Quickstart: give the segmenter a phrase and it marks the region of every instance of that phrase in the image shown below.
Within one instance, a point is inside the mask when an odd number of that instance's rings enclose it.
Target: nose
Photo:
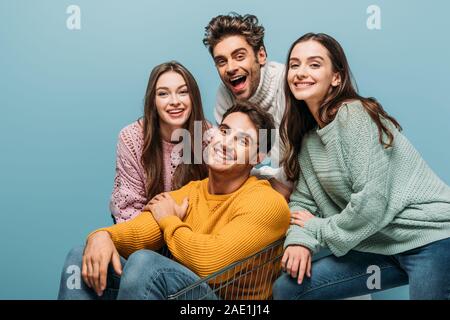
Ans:
[[[169,104],[174,106],[178,106],[180,103],[179,97],[178,97],[176,93],[174,93],[170,95],[170,97]]]
[[[236,72],[238,68],[236,63],[232,60],[228,62],[226,66],[226,71],[228,75],[232,75]]]
[[[295,75],[297,78],[302,79],[303,79],[308,77],[307,69],[306,71],[306,66],[302,66],[304,65],[298,67],[296,72]]]

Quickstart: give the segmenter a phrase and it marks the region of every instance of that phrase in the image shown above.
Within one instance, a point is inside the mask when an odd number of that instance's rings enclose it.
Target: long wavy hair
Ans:
[[[188,130],[192,141],[194,141],[194,121],[202,121],[202,134],[209,128],[203,112],[200,90],[194,77],[183,65],[175,61],[171,61],[156,66],[152,71],[149,78],[144,101],[143,130],[144,141],[141,161],[147,175],[147,179],[145,185],[147,198],[149,200],[159,193],[163,192],[163,177],[164,167],[163,162],[162,139],[160,132],[160,119],[155,105],[156,91],[156,84],[160,76],[165,73],[170,71],[175,72],[181,75],[185,81],[187,86],[192,105],[192,110],[190,115],[183,128]],[[207,176],[207,168],[203,161],[199,164],[199,159],[194,160],[194,143],[191,144],[190,164],[181,163],[177,167],[174,173],[172,184],[172,189],[176,190],[191,181],[203,179]]]
[[[295,41],[291,46],[287,55],[286,68],[289,68],[289,61],[292,51],[297,44],[311,40],[317,41],[327,49],[334,73],[339,73],[341,81],[337,87],[333,87],[319,108],[319,118],[322,123],[326,125],[333,121],[338,110],[344,102],[351,100],[360,100],[365,109],[376,124],[379,132],[379,141],[386,148],[392,147],[394,137],[392,133],[380,119],[386,119],[391,121],[397,129],[401,130],[400,124],[392,117],[387,114],[379,102],[374,98],[370,97],[366,98],[359,95],[346,57],[343,49],[337,41],[332,37],[326,34],[320,33],[307,33]],[[305,101],[296,99],[289,88],[288,79],[288,72],[286,72],[285,83],[286,108],[281,123],[280,134],[285,150],[282,161],[287,178],[292,181],[297,181],[299,177],[300,169],[298,158],[301,148],[303,138],[308,132],[317,126],[317,122],[311,113]],[[383,141],[383,132],[387,137],[387,142]]]

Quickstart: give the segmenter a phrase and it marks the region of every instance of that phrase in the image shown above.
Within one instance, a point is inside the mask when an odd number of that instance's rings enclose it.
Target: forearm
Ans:
[[[311,252],[316,253],[320,251],[321,246],[319,242],[313,234],[301,227],[297,225],[291,225],[288,230],[286,234],[286,239],[284,243],[285,250],[288,246],[295,245],[300,245],[307,248],[311,250]]]
[[[156,222],[150,212],[144,211],[132,220],[94,231],[93,233],[100,231],[107,231],[110,235],[120,255],[126,258],[135,251],[142,249],[157,250],[161,248],[164,243],[161,230]]]
[[[388,202],[384,195],[372,192],[370,193],[364,191],[360,193],[352,195],[352,198],[346,208],[340,213],[327,218],[313,218],[306,222],[305,229],[313,235],[321,246],[326,246],[337,256],[342,256],[355,247],[361,242],[377,232],[383,228],[393,220],[395,216],[395,210],[388,207]]]

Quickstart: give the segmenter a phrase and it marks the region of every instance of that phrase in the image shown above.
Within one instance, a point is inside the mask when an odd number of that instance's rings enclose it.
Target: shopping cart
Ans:
[[[208,276],[197,281],[191,285],[167,297],[170,300],[215,300],[219,299],[230,300],[260,300],[271,299],[272,293],[272,285],[281,272],[281,265],[280,261],[282,256],[284,239],[279,239],[258,252],[246,258],[236,262]],[[167,248],[161,253],[170,256]]]

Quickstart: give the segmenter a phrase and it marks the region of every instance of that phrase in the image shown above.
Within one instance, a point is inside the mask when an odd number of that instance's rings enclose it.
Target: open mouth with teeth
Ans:
[[[237,92],[243,90],[245,87],[247,76],[243,75],[238,75],[240,76],[237,76],[230,78],[229,82],[231,85],[234,91]]]
[[[214,158],[220,161],[221,162],[227,162],[234,161],[234,156],[229,152],[224,152],[223,149],[218,146],[215,146],[213,149]]]
[[[308,88],[315,84],[314,82],[310,82],[304,81],[302,82],[295,82],[294,85],[296,88]]]

